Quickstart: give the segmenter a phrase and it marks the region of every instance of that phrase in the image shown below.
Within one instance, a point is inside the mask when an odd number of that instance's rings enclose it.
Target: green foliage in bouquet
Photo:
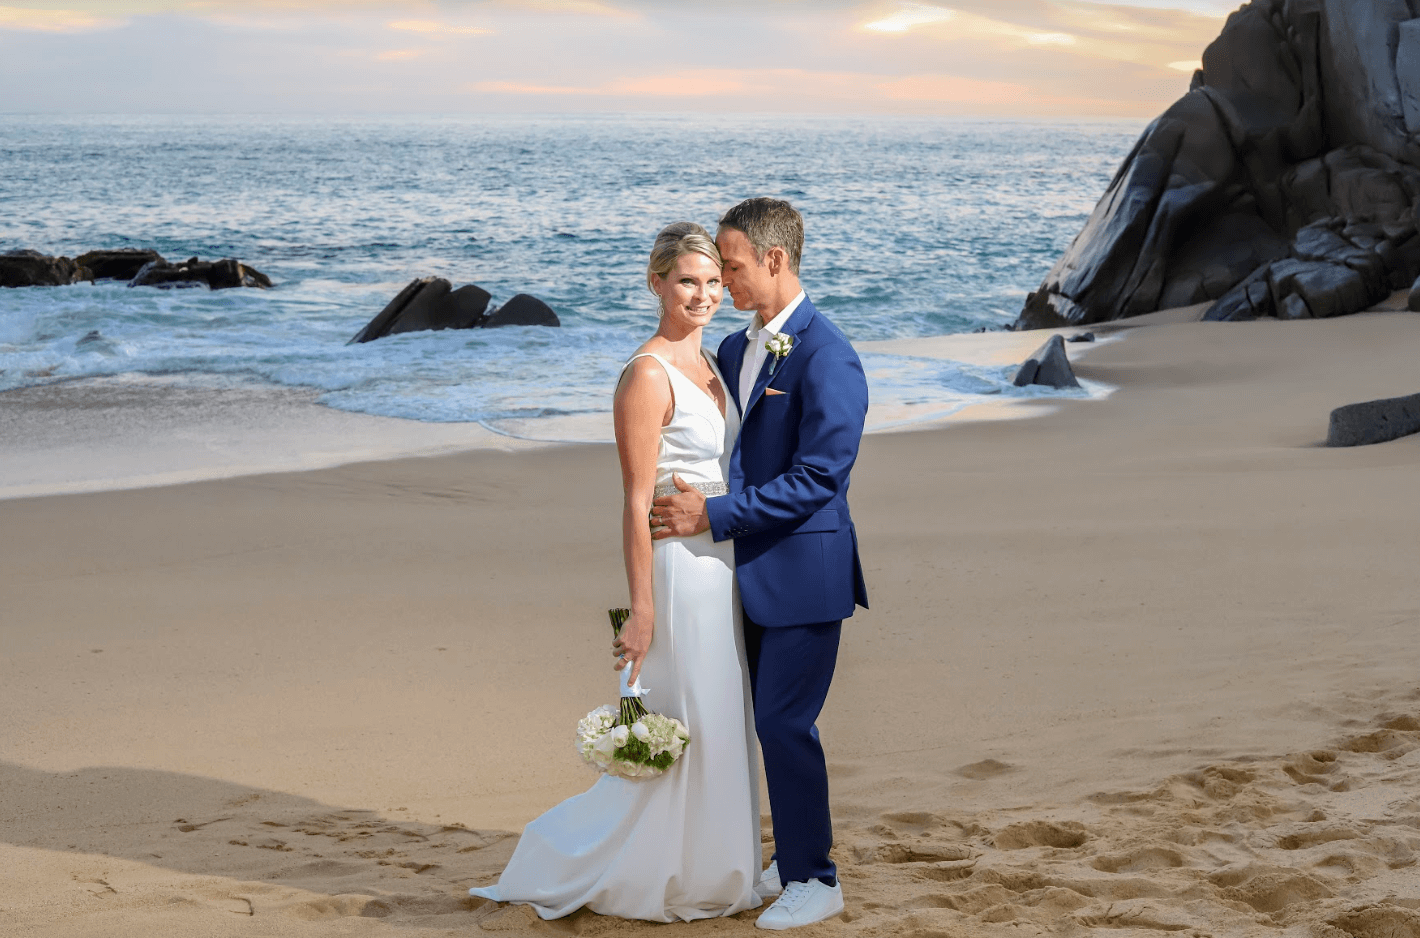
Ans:
[[[618,708],[603,706],[591,711],[578,723],[577,748],[584,761],[603,772],[627,778],[648,778],[660,775],[678,759],[690,741],[688,729],[679,720],[646,710],[638,696],[622,696]],[[615,635],[631,614],[626,609],[608,610]]]

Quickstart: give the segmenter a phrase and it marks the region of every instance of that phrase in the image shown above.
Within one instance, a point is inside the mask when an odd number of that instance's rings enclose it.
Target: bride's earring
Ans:
[[[658,297],[658,313],[657,311],[658,318],[663,318],[665,314],[664,297]]]

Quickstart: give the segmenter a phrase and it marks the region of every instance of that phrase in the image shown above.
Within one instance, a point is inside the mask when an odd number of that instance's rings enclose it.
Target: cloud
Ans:
[[[639,18],[639,14],[633,11],[620,8],[598,0],[502,0],[501,5],[517,8],[555,13],[584,15],[619,18]]]
[[[777,102],[797,113],[905,113],[998,116],[1119,115],[1122,102],[1086,88],[1054,84],[1030,78],[1020,81],[998,81],[934,73],[899,76],[861,72],[841,72],[783,68],[779,69],[705,69],[626,76],[585,85],[510,81],[483,81],[464,85],[463,92],[483,96],[485,103],[496,103],[498,98],[541,97],[567,100],[569,107],[665,110],[671,98],[687,109],[737,112],[762,109],[766,102]]]
[[[534,109],[571,112],[628,111],[1029,115],[1156,114],[1187,90],[1189,67],[1222,26],[1220,18],[1147,6],[1071,0],[716,0],[715,4],[633,0],[0,0],[0,27],[75,32],[39,42],[9,42],[0,63],[0,86],[35,87],[37,107],[64,110],[91,106],[93,84],[107,74],[141,75],[158,96],[181,86],[193,110],[224,107],[231,88],[242,88],[242,107],[357,112],[395,107],[432,112],[524,111]],[[120,40],[79,32],[127,24]],[[462,54],[475,41],[478,55]]]
[[[939,32],[949,32],[952,39],[959,40],[994,40],[1009,45],[1041,46],[1046,45],[1073,45],[1078,39],[1068,32],[1048,30],[969,13],[954,9],[913,2],[903,4],[897,12],[883,18],[866,23],[861,27],[864,31],[882,33],[905,33],[921,27],[937,27]]]
[[[123,25],[123,21],[113,18],[96,16],[83,12],[59,9],[31,9],[0,5],[0,30],[12,30],[63,33],[81,32],[112,28]]]
[[[457,35],[489,35],[494,31],[484,27],[455,25],[431,20],[401,20],[388,23],[388,29],[430,34]]]
[[[1074,56],[1079,69],[1100,70],[1105,62],[1132,63],[1164,73],[1183,70],[1182,63],[1191,63],[1220,30],[1224,19],[1212,11],[1169,9],[1136,3],[1075,0],[956,0],[951,7],[915,2],[899,2],[894,13],[859,25],[858,30],[879,43],[892,43],[902,51],[913,44],[951,45],[961,50],[954,63],[966,58],[980,59],[981,51],[1035,50]]]
[[[1202,69],[1203,65],[1201,60],[1184,60],[1169,63],[1168,68],[1174,70],[1191,74],[1196,71]]]
[[[891,33],[904,32],[919,26],[951,21],[957,16],[956,11],[921,3],[905,3],[898,11],[880,19],[864,24],[863,28],[870,31]]]
[[[885,76],[853,72],[835,72],[788,68],[774,69],[697,69],[618,77],[607,81],[585,85],[548,84],[510,81],[483,81],[465,85],[465,90],[473,93],[503,95],[597,97],[622,100],[689,99],[739,107],[752,98],[757,106],[776,98],[794,107],[834,100],[851,100],[861,103],[882,99],[883,95],[874,88]]]

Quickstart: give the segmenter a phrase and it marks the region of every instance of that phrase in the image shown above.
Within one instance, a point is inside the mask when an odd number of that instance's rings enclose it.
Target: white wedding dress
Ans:
[[[529,824],[496,886],[471,889],[469,894],[498,901],[530,904],[544,920],[564,916],[584,906],[599,914],[661,922],[731,915],[761,904],[753,889],[761,868],[758,796],[758,763],[739,606],[735,590],[733,541],[715,542],[708,531],[694,537],[653,540],[654,637],[640,673],[647,708],[683,720],[692,738],[683,756],[661,777],[636,781],[604,775],[587,791],[563,802]],[[732,400],[724,418],[710,396],[658,355],[636,355],[656,359],[668,373],[674,399],[673,419],[662,429],[656,491],[672,487],[671,476],[709,488],[723,481],[739,422]],[[567,714],[570,752],[574,715]]]

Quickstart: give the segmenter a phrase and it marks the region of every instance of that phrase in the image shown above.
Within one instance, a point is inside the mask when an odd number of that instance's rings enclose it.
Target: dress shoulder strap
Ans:
[[[678,378],[685,381],[689,381],[682,372],[671,364],[663,357],[655,353],[640,353],[628,360],[623,367],[622,373],[640,358],[651,358],[658,362],[666,373],[670,382],[674,386]]]
[[[643,358],[650,358],[659,363],[666,374],[671,389],[672,403],[678,410],[678,400],[679,396],[676,392],[676,376],[684,378],[675,367],[660,355],[653,353],[640,353],[630,358],[623,366],[621,375],[636,361]]]
[[[655,360],[663,366],[669,372],[670,367],[667,361],[656,353],[640,353],[627,360],[622,369],[623,373],[628,368],[636,361],[643,358],[650,358]]]

